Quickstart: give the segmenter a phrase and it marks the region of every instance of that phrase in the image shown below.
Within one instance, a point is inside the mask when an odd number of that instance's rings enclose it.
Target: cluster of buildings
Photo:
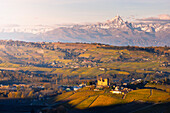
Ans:
[[[92,90],[97,91],[99,91],[105,89],[105,88],[109,89],[110,93],[117,94],[125,94],[131,91],[133,89],[127,88],[127,83],[119,84],[110,85],[109,79],[107,78],[99,78],[97,81],[97,83],[94,83]],[[42,92],[42,95],[47,94],[52,94],[53,90],[53,89],[43,90],[46,89],[47,89],[46,86],[26,84],[20,84],[6,85],[2,85],[1,83],[0,88],[0,90],[3,91],[3,90],[5,91],[6,90],[14,92],[18,90],[31,90],[29,91],[33,90],[40,93],[41,94]],[[92,86],[87,86],[87,85],[83,83],[84,84],[75,85],[77,86],[62,85],[58,86],[57,90],[61,93],[61,92],[65,91],[67,92],[72,91],[76,91],[84,87],[90,87]],[[137,81],[141,81],[141,79],[137,79],[139,80],[135,80]],[[50,90],[50,92],[48,91]]]
[[[99,78],[97,81],[96,85],[92,85],[94,88],[95,86],[94,91],[100,91],[106,88],[110,89],[110,93],[117,94],[125,94],[133,90],[129,88],[127,88],[127,83],[120,84],[110,85],[109,79],[107,78]],[[74,86],[62,85],[58,87],[60,90],[68,92],[69,91],[77,91],[77,90],[82,88],[85,87],[90,87],[92,86],[88,86],[85,84],[80,84],[76,86]]]
[[[122,86],[113,86],[113,90],[112,88],[110,92],[114,94],[126,94],[131,91],[133,90]]]
[[[77,91],[77,90],[82,88],[87,86],[85,85],[87,84],[79,84],[78,86],[74,86],[62,85],[57,88],[60,90],[69,92],[67,91]]]
[[[104,78],[101,78],[97,80],[97,85],[95,89],[93,90],[96,91],[100,91],[100,89],[103,89],[105,87],[110,87],[111,88],[110,92],[114,94],[125,94],[131,91],[132,89],[127,88],[126,85],[127,87],[127,83],[123,83],[123,85],[116,85],[110,86],[110,83],[108,78],[102,79]]]
[[[9,90],[14,91],[18,89],[22,90],[22,89],[26,88],[24,89],[28,88],[26,89],[30,88],[28,89],[36,89],[34,88],[42,89],[43,91],[44,87],[44,86],[39,85],[41,86],[36,86],[28,84],[20,84],[6,85],[0,84],[0,90]]]

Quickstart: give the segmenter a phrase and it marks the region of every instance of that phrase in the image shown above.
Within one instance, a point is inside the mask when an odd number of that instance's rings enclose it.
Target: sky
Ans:
[[[170,15],[170,0],[0,0],[0,25],[10,24],[25,25],[37,25],[41,24],[42,25],[63,24],[75,23],[96,22],[102,22],[108,20],[112,18],[118,14],[119,15],[124,19],[130,21],[131,21],[135,19],[140,19],[150,17],[156,17],[157,15],[166,14]]]

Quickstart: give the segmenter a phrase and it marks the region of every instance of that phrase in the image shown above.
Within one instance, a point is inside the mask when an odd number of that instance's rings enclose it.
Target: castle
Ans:
[[[100,86],[109,86],[110,85],[109,80],[108,78],[105,79],[101,78],[99,80],[98,78],[97,85]]]

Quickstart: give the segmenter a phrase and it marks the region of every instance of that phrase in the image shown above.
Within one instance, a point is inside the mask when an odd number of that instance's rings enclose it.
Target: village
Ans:
[[[106,90],[113,94],[126,94],[129,92],[138,88],[142,88],[146,83],[162,84],[162,82],[160,81],[155,80],[151,81],[145,81],[141,79],[134,79],[134,77],[131,81],[123,82],[116,82],[114,83],[109,81],[109,78],[104,77],[100,77],[96,79],[98,80],[83,82],[79,84],[77,82],[77,85],[66,85],[68,84],[63,85],[59,84],[56,79],[56,83],[48,83],[40,84],[36,83],[26,84],[18,84],[6,85],[0,84],[0,91],[1,97],[16,98],[40,98],[48,96],[61,94],[65,92],[73,91],[77,91],[82,88],[87,87],[94,91],[99,91]],[[17,92],[20,92],[20,94],[17,94]]]
[[[48,96],[60,94],[64,92],[74,91],[78,91],[80,89],[84,87],[87,87],[94,91],[99,91],[107,89],[109,89],[109,92],[115,94],[125,94],[133,90],[134,89],[129,88],[128,83],[115,83],[111,85],[109,81],[109,78],[103,78],[101,77],[95,81],[90,81],[86,83],[82,83],[77,85],[58,85],[58,83],[54,84],[47,83],[45,84],[21,84],[3,85],[1,83],[0,88],[1,97],[16,98],[40,98]],[[141,83],[142,79],[135,79],[130,83],[134,84]],[[57,85],[57,89],[56,87]]]
[[[76,86],[62,85],[61,84],[58,88],[61,90],[66,91],[64,92],[74,91],[78,91],[80,89],[86,87],[91,89],[89,90],[95,91],[99,91],[106,90],[113,94],[124,94],[122,95],[126,94],[131,91],[135,89],[137,87],[131,87],[131,89],[129,84],[133,85],[144,84],[142,80],[143,79],[135,79],[133,78],[132,82],[116,83],[110,83],[109,78],[99,77],[101,78],[99,78],[95,81],[91,81],[89,82],[80,84]]]

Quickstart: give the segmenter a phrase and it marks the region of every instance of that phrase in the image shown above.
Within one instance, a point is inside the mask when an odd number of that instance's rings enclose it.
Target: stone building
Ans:
[[[100,86],[109,86],[110,85],[109,80],[108,78],[102,79],[104,78],[100,78],[99,80],[98,78],[97,85]]]

